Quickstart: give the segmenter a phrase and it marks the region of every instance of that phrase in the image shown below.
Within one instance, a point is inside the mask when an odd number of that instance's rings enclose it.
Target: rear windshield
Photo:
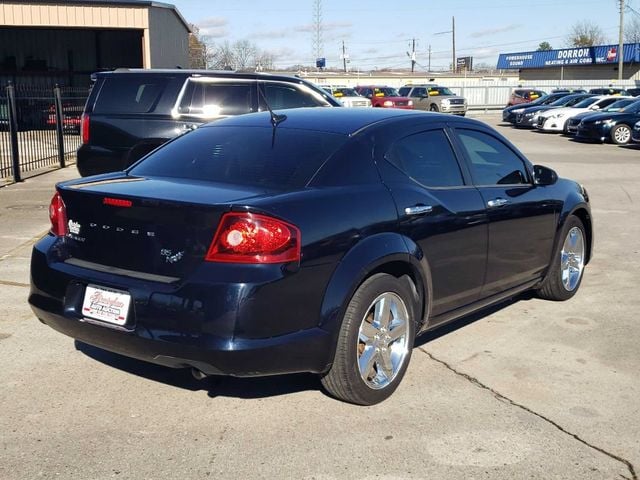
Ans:
[[[171,177],[240,185],[258,186],[279,190],[288,190],[305,186],[324,162],[346,142],[349,137],[331,133],[275,127],[239,127],[215,125],[201,128],[176,139],[145,158],[130,170],[131,175],[154,177]]]
[[[106,78],[97,98],[93,109],[93,113],[106,114],[131,113],[147,113],[153,110],[164,90],[168,81],[167,78],[144,76],[123,75],[116,77]]]

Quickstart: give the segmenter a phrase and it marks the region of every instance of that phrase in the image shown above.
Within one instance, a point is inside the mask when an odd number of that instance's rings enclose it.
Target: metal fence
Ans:
[[[64,167],[68,159],[72,157],[80,144],[80,118],[88,93],[86,88],[15,86],[11,84],[0,91],[0,181],[20,181],[25,173],[34,172],[59,166]]]

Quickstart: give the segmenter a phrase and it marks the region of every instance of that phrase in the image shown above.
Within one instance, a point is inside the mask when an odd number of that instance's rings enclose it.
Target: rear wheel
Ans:
[[[619,124],[612,129],[610,134],[612,142],[616,144],[621,145],[629,143],[631,136],[631,129],[628,125],[624,124]]]
[[[387,274],[376,274],[365,281],[357,290],[350,301],[344,316],[331,369],[321,380],[324,387],[332,396],[351,403],[370,406],[386,399],[395,391],[404,375],[411,356],[415,335],[413,296],[408,280],[397,278]]]
[[[571,298],[577,291],[581,283],[586,257],[586,236],[583,223],[576,216],[571,216],[566,222],[561,235],[561,241],[553,258],[546,277],[538,291],[539,296],[546,299],[562,301]]]

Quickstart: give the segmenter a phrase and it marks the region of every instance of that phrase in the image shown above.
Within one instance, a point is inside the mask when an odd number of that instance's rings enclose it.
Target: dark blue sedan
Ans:
[[[576,294],[593,247],[592,222],[588,196],[582,185],[558,177],[552,169],[532,165],[514,146],[489,126],[470,119],[390,109],[301,109],[248,115],[217,121],[173,140],[124,171],[60,183],[50,205],[51,231],[35,245],[32,255],[30,305],[39,319],[54,329],[100,348],[175,368],[189,367],[198,375],[254,376],[296,372],[317,372],[328,392],[341,400],[364,405],[380,402],[394,392],[407,369],[416,335],[532,288],[546,299],[565,300]]]
[[[640,101],[636,101],[615,112],[594,113],[594,114],[584,117],[577,126],[576,135],[576,140],[590,141],[603,143],[608,141],[615,144],[622,145],[628,144],[632,138],[632,130],[636,122],[640,121]]]

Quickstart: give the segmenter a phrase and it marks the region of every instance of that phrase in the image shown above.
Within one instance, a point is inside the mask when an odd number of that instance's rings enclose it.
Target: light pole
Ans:
[[[452,17],[452,30],[444,31],[435,33],[434,35],[439,35],[451,33],[452,35],[452,71],[454,74],[457,70],[456,65],[456,59],[455,36],[455,17]]]

